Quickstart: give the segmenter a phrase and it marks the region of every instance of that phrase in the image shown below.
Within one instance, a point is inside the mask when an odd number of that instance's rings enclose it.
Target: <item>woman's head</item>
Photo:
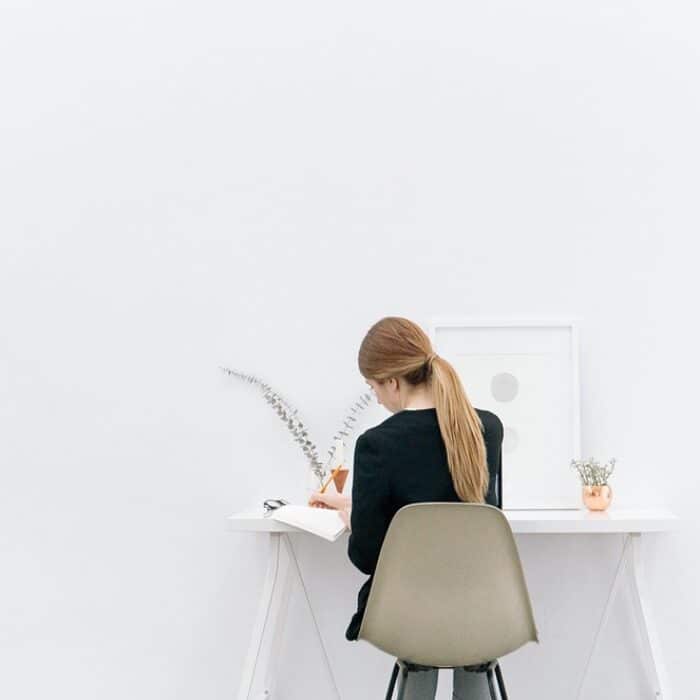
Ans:
[[[360,345],[358,363],[360,372],[375,392],[379,401],[394,413],[404,407],[402,402],[407,395],[426,395],[432,398],[446,450],[451,474],[457,495],[465,502],[483,502],[488,486],[489,476],[481,421],[466,395],[459,376],[449,362],[435,353],[428,336],[418,325],[403,317],[384,317],[371,327]]]

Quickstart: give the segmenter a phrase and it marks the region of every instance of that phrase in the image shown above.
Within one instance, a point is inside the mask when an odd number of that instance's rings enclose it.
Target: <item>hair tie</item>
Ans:
[[[429,354],[427,359],[426,362],[428,365],[432,366],[433,360],[438,356],[437,353],[433,352]]]

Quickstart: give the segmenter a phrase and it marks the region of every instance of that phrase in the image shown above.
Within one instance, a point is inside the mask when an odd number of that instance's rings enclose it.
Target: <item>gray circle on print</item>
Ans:
[[[511,401],[517,396],[519,389],[519,383],[516,377],[512,373],[504,372],[493,376],[491,383],[491,393],[496,400],[502,402],[507,402]]]
[[[510,453],[514,452],[517,448],[519,443],[519,437],[518,432],[514,429],[510,427],[504,427],[504,435],[502,448],[504,453]]]

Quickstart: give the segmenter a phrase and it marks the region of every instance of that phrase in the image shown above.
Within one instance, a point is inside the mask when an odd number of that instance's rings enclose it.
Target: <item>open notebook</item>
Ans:
[[[335,541],[347,528],[345,524],[341,519],[337,510],[300,505],[288,504],[275,509],[266,517],[294,526],[331,541]]]

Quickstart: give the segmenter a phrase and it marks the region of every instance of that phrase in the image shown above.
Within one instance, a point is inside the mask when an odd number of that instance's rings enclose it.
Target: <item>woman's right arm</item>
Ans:
[[[348,542],[348,557],[360,571],[369,575],[374,573],[382,544],[394,511],[390,494],[388,479],[378,446],[365,433],[358,438],[355,446],[353,483],[352,481],[352,508],[350,520],[350,534]]]
[[[346,495],[337,493],[321,493],[320,490],[312,493],[309,499],[308,505],[316,507],[324,507],[339,510],[347,510],[350,508],[351,498]]]

